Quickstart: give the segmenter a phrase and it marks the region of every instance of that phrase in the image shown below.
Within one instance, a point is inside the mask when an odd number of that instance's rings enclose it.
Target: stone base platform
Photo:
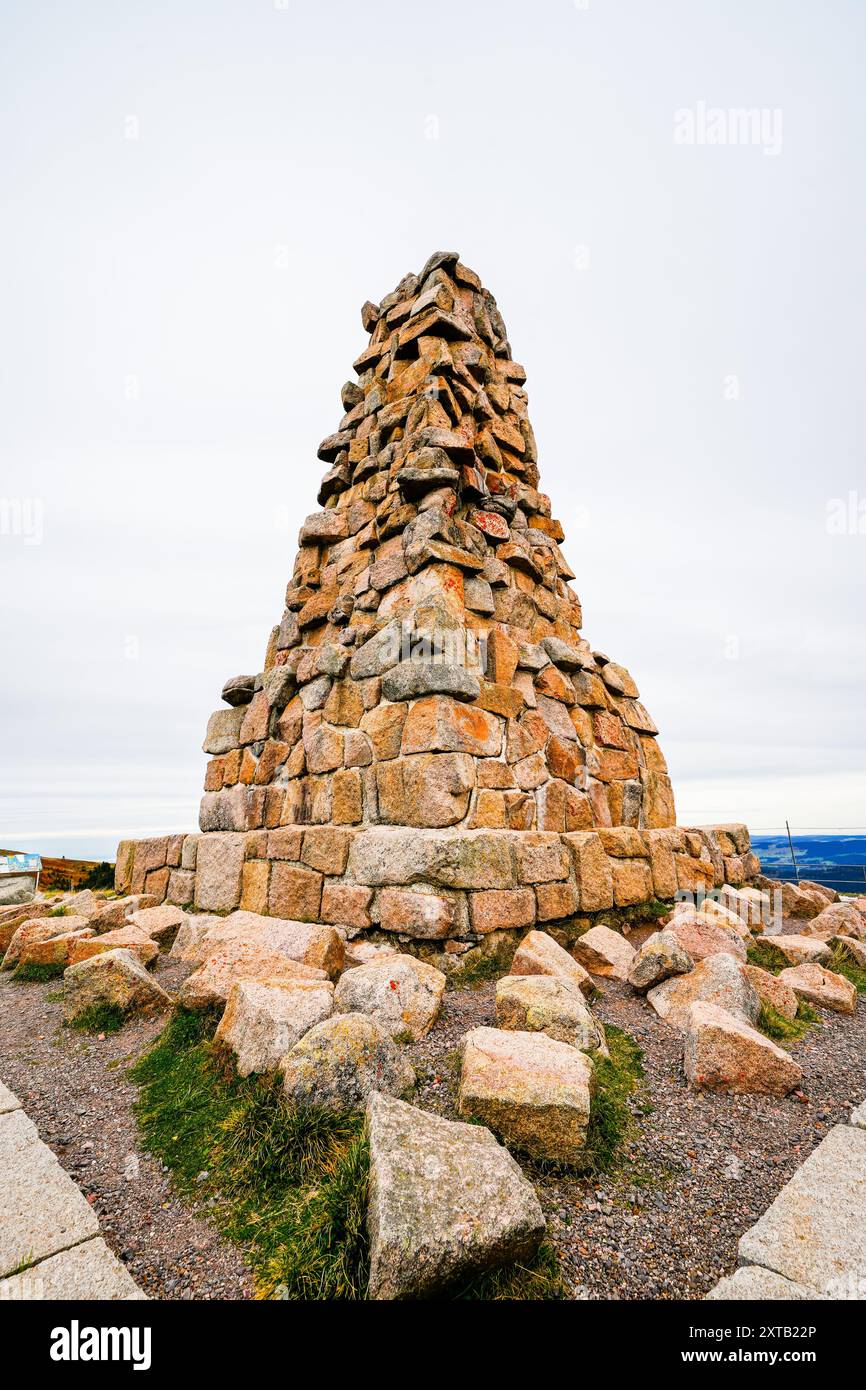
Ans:
[[[563,833],[496,830],[458,831],[379,827],[292,826],[252,831],[221,831],[120,842],[114,884],[119,893],[152,893],[160,900],[202,912],[227,914],[239,908],[286,919],[337,925],[355,931],[374,929],[420,940],[480,943],[490,932],[566,922],[576,916],[673,900],[678,892],[706,892],[725,883],[739,887],[761,871],[745,824],[640,830],[627,827]]]

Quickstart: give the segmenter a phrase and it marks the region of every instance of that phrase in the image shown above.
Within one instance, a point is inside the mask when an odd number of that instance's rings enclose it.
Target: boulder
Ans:
[[[384,945],[380,946],[364,940],[345,942],[345,969],[347,970],[389,957],[393,957],[401,954],[397,948]]]
[[[796,994],[780,977],[754,965],[746,964],[744,970],[746,976],[755,989],[762,1004],[768,1004],[785,1018],[794,1019],[797,1013],[798,1003]]]
[[[343,940],[333,926],[307,923],[261,915],[247,911],[235,911],[224,918],[209,915],[200,921],[193,916],[180,928],[171,953],[195,964],[202,964],[214,950],[230,944],[247,944],[257,949],[272,951],[298,963],[323,970],[332,979],[343,969],[345,951]]]
[[[140,893],[106,901],[101,904],[89,919],[89,924],[99,933],[121,927],[127,923],[134,912],[157,906],[158,900],[154,894]]]
[[[793,883],[782,881],[779,886],[779,891],[781,895],[781,905],[783,916],[787,918],[810,919],[816,916],[826,904],[822,895],[811,891]]]
[[[866,919],[858,909],[849,903],[840,902],[828,905],[803,928],[803,935],[827,939],[832,936],[842,934],[866,941]]]
[[[800,1084],[803,1070],[785,1050],[739,1018],[712,1004],[697,1002],[689,1010],[685,1031],[684,1067],[687,1078],[696,1089],[716,1091],[783,1096]]]
[[[288,1051],[314,1026],[332,1013],[334,988],[329,980],[242,980],[231,987],[224,1012],[214,1038],[234,1052],[239,1076],[275,1069]]]
[[[587,1138],[593,1080],[593,1065],[586,1053],[541,1033],[506,1031],[482,1027],[471,1030],[464,1039],[458,1101],[459,1114],[488,1123],[506,1142],[538,1159],[574,1162],[580,1159]]]
[[[578,986],[566,977],[508,975],[496,982],[496,1025],[501,1029],[531,1033],[538,1032],[587,1052],[600,1052],[604,1057],[608,1055],[603,1025],[594,1018]]]
[[[511,1155],[485,1127],[446,1120],[375,1091],[368,1101],[366,1123],[370,1154],[368,1229],[370,1240],[370,1272],[368,1295],[371,1299],[416,1299],[440,1294],[500,1265],[531,1260],[546,1227],[536,1193]]]
[[[717,953],[698,963],[692,971],[666,980],[649,991],[647,999],[660,1017],[680,1032],[685,1031],[691,1006],[697,1002],[713,1004],[752,1025],[756,1024],[760,1010],[760,1000],[743,967],[734,957],[726,953]]]
[[[550,936],[544,932],[533,930],[524,936],[513,958],[510,973],[516,976],[548,975],[559,976],[572,980],[585,995],[591,995],[595,987],[587,970]]]
[[[129,949],[139,957],[144,965],[150,964],[158,955],[160,949],[145,933],[136,927],[129,924],[121,928],[116,929],[98,936],[94,935],[84,938],[79,937],[73,944],[70,951],[70,964],[75,964],[92,956],[117,949]]]
[[[701,901],[700,907],[696,909],[685,903],[679,904],[675,909],[675,914],[694,914],[701,920],[733,931],[743,939],[752,940],[752,934],[748,922],[740,915],[713,898],[707,897]]]
[[[819,962],[829,959],[830,951],[826,943],[816,938],[795,934],[778,934],[758,936],[758,943],[776,948],[794,965],[804,962]]]
[[[840,902],[840,896],[837,891],[827,886],[811,880],[801,879],[799,885],[801,889],[804,889],[820,896],[829,904]]]
[[[757,1301],[768,1302],[801,1300],[806,1301],[821,1300],[824,1296],[760,1266],[741,1266],[730,1276],[722,1279],[706,1296],[706,1300],[735,1301]]]
[[[628,981],[639,993],[646,993],[649,989],[674,975],[685,974],[692,970],[694,963],[687,951],[683,948],[675,934],[668,930],[662,930],[651,935],[636,952],[628,976]]]
[[[839,1300],[862,1299],[862,1279],[866,1264],[866,1131],[837,1123],[806,1158],[761,1217],[740,1239],[738,1252],[741,1263],[760,1265],[818,1294]]]
[[[48,915],[50,908],[49,903],[31,902],[30,903],[16,904],[0,907],[0,961],[4,955],[18,927],[26,921],[40,918]]]
[[[332,1015],[310,1029],[286,1054],[280,1064],[284,1094],[291,1103],[302,1107],[313,1106],[341,1113],[361,1108],[373,1091],[380,1091],[399,1096],[406,1094],[415,1084],[415,1073],[401,1050],[375,1018],[365,1013],[342,1013]]]
[[[86,928],[88,924],[85,918],[73,915],[58,917],[48,917],[26,920],[17,927],[2,961],[2,969],[10,969],[16,966],[26,948],[36,942],[48,940],[58,936],[76,932]]]
[[[166,949],[171,946],[179,930],[187,920],[186,914],[177,906],[163,905],[134,910],[128,918],[129,924],[137,928],[159,945],[160,949]]]
[[[23,947],[19,961],[20,968],[30,965],[61,965],[66,966],[71,963],[72,950],[75,942],[92,937],[94,933],[89,926],[76,930],[62,933],[46,939],[30,940]]]
[[[730,928],[697,913],[680,912],[674,916],[668,927],[668,931],[675,936],[680,945],[696,963],[716,954],[727,953],[744,963],[746,959],[746,947],[740,934]]]
[[[772,920],[772,901],[769,893],[755,888],[747,887],[737,888],[725,883],[719,891],[717,899],[704,899],[701,907],[706,908],[709,901],[717,901],[720,906],[737,915],[747,927],[757,932]]]
[[[137,955],[128,949],[116,949],[92,957],[69,967],[63,975],[63,1015],[66,1022],[72,1022],[85,1008],[102,1005],[116,1006],[126,1014],[150,1012],[170,1007],[171,998],[145,969]]]
[[[848,979],[815,963],[806,963],[780,971],[779,978],[792,989],[799,999],[838,1012],[852,1014],[856,1011],[857,989]]]
[[[78,915],[88,919],[97,913],[98,909],[103,905],[104,899],[100,898],[90,889],[84,889],[62,898],[62,905],[68,914]]]
[[[243,979],[264,980],[323,980],[327,978],[324,971],[290,959],[277,951],[256,945],[248,941],[230,941],[216,947],[203,963],[183,982],[178,995],[178,1003],[185,1008],[195,1010],[218,1008],[225,1004],[232,985]]]
[[[338,1011],[371,1015],[390,1036],[410,1035],[416,1040],[428,1032],[438,1016],[446,981],[445,975],[436,968],[408,955],[392,955],[355,968],[343,974],[338,983],[335,994],[335,1007]]]
[[[592,974],[626,980],[635,957],[635,950],[621,934],[604,926],[594,926],[581,935],[575,943],[573,953],[578,962]]]

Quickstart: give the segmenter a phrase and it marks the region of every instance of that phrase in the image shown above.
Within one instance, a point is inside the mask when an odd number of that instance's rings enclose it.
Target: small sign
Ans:
[[[18,854],[0,855],[0,874],[15,874],[22,873],[27,874],[38,873],[42,867],[42,862],[39,854],[16,853]]]

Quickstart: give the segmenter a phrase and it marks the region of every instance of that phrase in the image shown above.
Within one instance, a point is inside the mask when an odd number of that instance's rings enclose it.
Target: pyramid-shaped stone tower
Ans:
[[[515,362],[497,302],[454,252],[440,252],[361,317],[370,340],[353,365],[359,379],[342,387],[343,417],[317,451],[326,466],[315,511],[304,522],[281,623],[272,631],[261,675],[233,678],[222,690],[226,705],[209,720],[204,749],[209,754],[199,836],[121,845],[118,883],[212,911],[243,907],[288,918],[396,931],[405,937],[475,939],[486,932],[637,903],[756,872],[744,827],[689,832],[676,829],[673,795],[655,729],[630,673],[581,637],[582,612],[562,550],[563,530],[542,490],[522,366]]]

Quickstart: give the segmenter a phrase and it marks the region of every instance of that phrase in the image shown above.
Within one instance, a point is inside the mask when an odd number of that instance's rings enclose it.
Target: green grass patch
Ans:
[[[827,968],[843,976],[853,984],[859,993],[866,993],[866,970],[859,966],[844,945],[838,944],[832,952]]]
[[[53,918],[64,917],[69,915],[66,907],[61,906],[53,909],[46,914],[48,917]]]
[[[245,1245],[256,1277],[258,1296],[265,1298],[310,1299],[364,1298],[368,1274],[366,1223],[368,1157],[361,1115],[336,1116],[324,1111],[296,1111],[284,1101],[273,1076],[240,1080],[210,1040],[214,1020],[178,1010],[153,1048],[130,1072],[142,1088],[137,1113],[148,1149],[170,1167],[180,1192],[213,1198],[212,1214],[228,1238]]]
[[[119,1006],[104,1003],[90,1005],[81,1010],[74,1018],[69,1021],[68,1026],[76,1030],[96,1034],[102,1033],[109,1034],[118,1032],[122,1027],[125,1021],[125,1013]]]
[[[635,1121],[627,1100],[639,1087],[644,1077],[643,1052],[630,1035],[608,1024],[605,1029],[610,1059],[597,1056],[595,1060],[595,1084],[584,1160],[580,1166],[583,1172],[594,1174],[610,1170],[617,1162],[624,1141],[634,1129]]]
[[[568,1296],[562,1279],[558,1258],[552,1245],[546,1241],[541,1244],[535,1258],[524,1265],[515,1264],[479,1277],[454,1295],[458,1300],[509,1301],[562,1301]]]
[[[366,1224],[369,1157],[361,1114],[336,1115],[320,1110],[296,1110],[284,1100],[276,1076],[238,1079],[228,1055],[212,1042],[214,1019],[178,1009],[151,1050],[129,1072],[141,1088],[136,1111],[146,1148],[171,1169],[177,1188],[185,1195],[209,1200],[209,1214],[228,1238],[243,1245],[254,1271],[257,1296],[264,1299],[323,1300],[365,1299],[369,1272]],[[454,1293],[460,1299],[558,1299],[564,1297],[555,1251],[544,1243],[533,1261],[486,1275]]]
[[[816,1012],[803,1001],[799,1001],[795,1019],[789,1019],[780,1013],[770,1004],[766,1002],[762,1003],[756,1027],[766,1036],[779,1044],[793,1043],[803,1036],[808,1029],[818,1018]]]
[[[747,948],[747,957],[748,963],[763,969],[772,974],[776,975],[783,969],[789,966],[790,962],[778,948],[766,942],[760,942]]]
[[[43,982],[61,977],[66,969],[65,963],[58,962],[46,963],[27,962],[18,965],[12,973],[12,979],[22,983]]]

